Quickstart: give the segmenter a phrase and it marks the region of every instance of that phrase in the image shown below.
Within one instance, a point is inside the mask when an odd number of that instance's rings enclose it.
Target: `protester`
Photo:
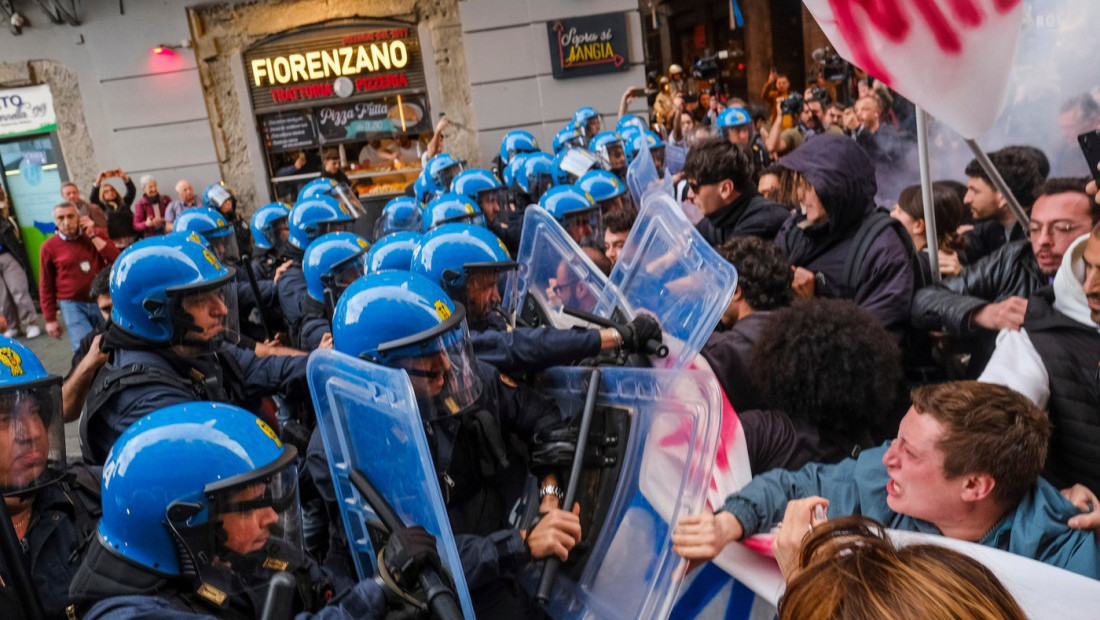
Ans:
[[[785,526],[775,541],[776,555],[788,584],[778,606],[778,619],[783,620],[830,620],[838,618],[948,618],[959,620],[1023,620],[1027,617],[1008,591],[992,572],[975,559],[943,546],[923,543],[900,546],[891,541],[882,525],[871,519],[853,516],[820,523],[810,523],[808,519],[784,519]]]
[[[940,274],[944,277],[956,276],[962,269],[962,263],[959,256],[965,245],[965,240],[956,232],[963,222],[964,208],[956,193],[949,187],[939,183],[932,183],[932,198],[934,211],[939,267]],[[918,252],[924,274],[924,283],[932,282],[932,278],[923,202],[920,185],[914,185],[903,190],[891,212],[891,217],[901,222],[910,235],[914,247]]]
[[[1100,427],[1095,414],[1100,408],[1096,380],[1100,371],[1100,224],[1088,234],[1077,239],[1067,251],[1052,286],[1035,292],[1027,301],[1027,312],[1019,331],[1005,330],[998,337],[996,351],[979,379],[1009,386],[1022,393],[1047,410],[1055,428],[1044,476],[1053,483],[1065,487],[1078,482],[1092,489],[1100,489],[1100,452],[1097,439],[1100,435]]]
[[[973,230],[967,233],[968,241],[967,259],[970,264],[990,254],[1008,242],[1025,239],[1026,235],[1014,212],[1008,205],[1007,198],[995,188],[993,182],[975,158],[966,166],[965,173],[969,178],[964,202],[969,207],[975,223]],[[1009,147],[989,154],[990,160],[1007,184],[1013,196],[1025,211],[1030,212],[1044,179],[1039,170],[1038,161],[1034,156]]]
[[[1025,397],[1003,386],[973,382],[957,382],[925,386],[912,391],[913,405],[903,420],[896,440],[834,465],[810,464],[797,471],[774,470],[757,477],[727,500],[717,513],[706,512],[681,518],[671,536],[675,551],[688,560],[713,559],[729,543],[766,530],[778,523],[791,500],[812,498],[825,505],[833,516],[862,514],[895,529],[937,534],[1009,551],[1095,579],[1100,578],[1100,557],[1091,532],[1072,530],[1065,522],[1079,510],[1040,476],[1052,427],[1044,412]]]
[[[992,352],[997,331],[1019,329],[1023,323],[1030,295],[1050,283],[1071,243],[1100,219],[1100,207],[1089,201],[1084,191],[1085,179],[1055,178],[1044,184],[1032,210],[1030,240],[1010,242],[982,260],[963,269],[957,277],[919,290],[914,299],[912,314],[914,325],[922,329],[943,330],[955,337],[971,341],[968,376],[975,377],[980,374]]]

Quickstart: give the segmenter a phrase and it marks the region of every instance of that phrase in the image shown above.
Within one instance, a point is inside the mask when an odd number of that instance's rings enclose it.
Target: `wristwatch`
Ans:
[[[546,496],[551,494],[556,496],[560,502],[564,500],[564,493],[558,486],[551,484],[546,484],[540,490],[540,501]]]

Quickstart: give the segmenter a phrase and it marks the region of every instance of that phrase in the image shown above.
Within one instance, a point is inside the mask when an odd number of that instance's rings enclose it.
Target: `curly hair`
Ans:
[[[752,309],[760,311],[770,310],[790,305],[792,296],[791,284],[793,280],[793,273],[787,260],[776,244],[756,237],[734,238],[717,248],[718,253],[737,269],[739,285],[745,300]]]
[[[817,298],[793,303],[791,307],[774,311],[751,352],[752,377],[767,403],[782,410],[794,420],[803,420],[824,431],[850,436],[861,433],[878,422],[894,403],[901,377],[901,354],[895,340],[874,317],[849,300]]]

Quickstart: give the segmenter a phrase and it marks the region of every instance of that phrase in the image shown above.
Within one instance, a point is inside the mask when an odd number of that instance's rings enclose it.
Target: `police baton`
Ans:
[[[432,616],[441,620],[462,620],[464,616],[459,607],[455,593],[433,567],[425,566],[419,571],[418,582],[425,593]],[[367,502],[390,532],[405,528],[406,524],[384,497],[373,485],[363,472],[357,469],[351,469],[349,476],[350,482]]]
[[[296,587],[294,579],[284,571],[280,571],[273,576],[270,582],[264,604],[261,620],[282,620],[291,616],[293,599]]]
[[[568,483],[563,501],[562,509],[571,511],[576,498],[579,481],[582,470],[590,426],[596,403],[602,374],[599,368],[593,368],[590,375],[588,389],[580,423],[580,427]],[[539,603],[544,604],[549,600],[553,584],[562,561],[556,556],[551,556],[545,561],[535,598]]]
[[[23,551],[15,530],[6,502],[0,500],[0,548],[6,561],[17,596],[25,616],[31,620],[42,620],[46,618],[45,613],[35,587],[23,561]]]
[[[601,327],[610,328],[617,328],[617,323],[609,319],[587,312],[567,306],[562,306],[563,313],[585,321]],[[645,353],[649,355],[653,355],[659,358],[666,358],[669,353],[668,346],[656,340],[650,339],[645,344]]]
[[[251,258],[247,253],[241,256],[241,264],[246,274],[252,291],[256,301],[256,306],[265,336],[265,340],[271,340],[274,335],[270,328],[256,278],[251,263]]]

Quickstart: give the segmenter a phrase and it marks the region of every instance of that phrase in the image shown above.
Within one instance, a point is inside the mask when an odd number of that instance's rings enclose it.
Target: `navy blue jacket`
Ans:
[[[775,240],[792,264],[816,273],[815,296],[849,299],[876,317],[900,340],[907,330],[917,274],[906,242],[892,226],[882,230],[872,243],[860,268],[858,280],[852,288],[844,280],[844,266],[862,222],[875,211],[874,198],[877,186],[869,158],[855,142],[841,135],[825,134],[810,140],[782,160],[780,165],[800,173],[814,188],[828,217],[827,221],[806,226],[804,214],[794,214],[786,221]]]
[[[554,366],[574,364],[580,360],[598,355],[601,349],[601,339],[598,329],[558,329],[542,327],[518,327],[508,331],[500,330],[470,331],[471,343],[478,359],[494,366],[502,372],[510,374],[544,370]]]
[[[302,317],[302,311],[303,305],[308,297],[307,286],[301,266],[293,266],[283,273],[276,284],[279,305],[283,316],[288,326],[294,326]]]
[[[254,352],[232,345],[223,345],[217,352],[195,358],[184,358],[167,349],[153,351],[122,349],[113,351],[110,360],[98,373],[88,398],[89,408],[82,420],[81,437],[86,461],[102,465],[111,447],[120,434],[134,422],[150,412],[170,405],[198,400],[218,400],[211,394],[203,391],[188,375],[193,369],[208,377],[215,378],[225,391],[231,403],[256,412],[261,398],[275,394],[286,396],[308,394],[305,356],[279,356],[257,357]],[[132,365],[142,365],[179,378],[180,384],[172,385],[160,381],[128,386],[117,384],[105,388],[104,379],[111,372]],[[241,374],[239,385],[234,381],[232,366],[239,367]],[[106,398],[97,409],[93,404],[100,398]]]
[[[177,609],[167,599],[148,595],[132,595],[108,598],[99,602],[84,616],[84,620],[177,620],[214,619],[213,615]],[[384,618],[387,607],[382,589],[371,580],[365,580],[335,599],[316,613],[303,612],[295,615],[295,620],[371,620]]]

